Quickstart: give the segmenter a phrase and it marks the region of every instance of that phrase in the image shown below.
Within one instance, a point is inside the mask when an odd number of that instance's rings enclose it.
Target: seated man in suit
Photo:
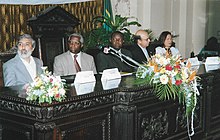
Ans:
[[[53,68],[54,72],[54,75],[64,76],[69,75],[73,75],[80,71],[93,71],[95,75],[97,73],[96,68],[94,60],[92,56],[81,51],[84,41],[83,36],[77,33],[74,33],[70,35],[68,39],[69,50],[66,52],[55,57],[54,62]]]
[[[117,54],[114,55],[110,53],[106,53],[100,52],[97,56],[97,63],[98,72],[101,72],[106,69],[114,68],[118,68],[119,71],[124,72],[132,72],[133,70],[133,68],[124,62],[123,57],[122,55],[121,58],[116,56]],[[110,39],[111,47],[116,50],[127,56],[131,57],[132,56],[130,51],[127,50],[122,48],[124,41],[124,37],[122,33],[118,31],[114,32],[113,32]]]
[[[42,61],[39,59],[31,56],[33,51],[34,51],[35,46],[35,42],[29,34],[25,34],[20,36],[18,41],[17,48],[17,54],[15,57],[3,64],[3,69],[4,85],[7,86],[25,85],[26,84],[32,82],[37,75],[42,73],[42,69],[41,68],[43,65]]]
[[[136,61],[141,64],[145,63],[150,59],[151,55],[149,51],[147,49],[148,45],[149,47],[150,39],[148,33],[144,30],[138,30],[135,34],[134,38],[135,44],[129,48],[132,54],[133,59]]]

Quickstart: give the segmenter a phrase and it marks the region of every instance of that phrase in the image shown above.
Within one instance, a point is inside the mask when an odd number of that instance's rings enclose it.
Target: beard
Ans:
[[[29,51],[24,49],[22,50],[18,50],[18,54],[21,58],[25,59],[31,56],[32,52],[33,51]]]

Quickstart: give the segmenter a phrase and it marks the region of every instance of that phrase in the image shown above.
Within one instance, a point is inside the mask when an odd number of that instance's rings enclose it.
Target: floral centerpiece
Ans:
[[[66,93],[65,88],[64,89],[65,84],[64,80],[59,77],[61,76],[55,76],[50,73],[52,72],[47,71],[47,67],[43,67],[43,73],[35,78],[33,82],[27,85],[26,90],[27,97],[26,98],[27,100],[36,101],[38,100],[39,103],[46,103],[44,102],[51,103],[55,100],[56,101],[61,102],[66,97]]]
[[[191,119],[193,122],[193,115],[197,100],[197,95],[199,95],[199,93],[197,87],[197,80],[199,77],[195,75],[197,71],[191,69],[191,64],[189,63],[185,64],[178,55],[171,56],[155,54],[152,58],[148,63],[144,65],[139,67],[137,71],[136,76],[137,77],[139,82],[137,83],[143,82],[148,83],[153,86],[153,88],[157,97],[162,100],[167,100],[171,99],[175,100],[177,99],[180,103],[184,104],[186,108],[186,113],[187,119],[188,121],[188,117],[192,117]]]

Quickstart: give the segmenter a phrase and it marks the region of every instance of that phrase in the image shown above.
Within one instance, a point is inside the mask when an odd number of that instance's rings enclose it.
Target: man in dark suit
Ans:
[[[39,59],[31,56],[31,55],[34,50],[35,46],[35,42],[29,34],[24,34],[19,37],[19,38],[17,46],[17,54],[15,57],[3,64],[3,68],[4,84],[6,86],[11,86],[24,85],[33,81],[36,76],[42,73],[42,69],[41,68],[43,65],[42,61]]]
[[[130,65],[125,62],[123,56],[120,57],[122,58],[115,56],[118,54],[114,55],[110,53],[105,54],[107,53],[100,52],[97,56],[97,66],[98,72],[101,72],[106,69],[115,68],[119,68],[117,69],[121,72],[132,72],[133,70],[133,69]],[[111,47],[125,55],[130,57],[132,56],[130,51],[126,50],[127,49],[122,48],[124,41],[124,37],[122,33],[118,31],[114,32],[113,32],[110,39]]]
[[[138,30],[135,34],[134,38],[135,42],[135,44],[133,46],[129,47],[130,52],[131,51],[133,59],[141,64],[145,63],[150,59],[151,55],[150,51],[146,48],[149,46],[150,40],[148,33],[144,30]]]

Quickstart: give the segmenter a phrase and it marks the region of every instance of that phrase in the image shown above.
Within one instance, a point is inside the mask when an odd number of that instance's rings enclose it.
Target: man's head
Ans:
[[[148,46],[149,46],[150,41],[149,34],[144,30],[138,30],[135,34],[134,39],[137,44],[142,47],[145,48]]]
[[[83,46],[84,40],[82,36],[83,35],[81,35],[77,33],[74,33],[70,35],[68,39],[69,49],[69,51],[75,54],[79,53],[81,50]]]
[[[120,49],[122,46],[124,42],[124,37],[122,33],[118,31],[115,31],[117,32],[113,32],[111,35],[111,37],[110,41],[112,45],[112,47],[117,48],[115,49]]]
[[[34,50],[35,46],[35,42],[32,37],[28,34],[24,34],[20,36],[18,40],[17,46],[18,50],[17,51],[19,56],[24,59],[29,58]]]

